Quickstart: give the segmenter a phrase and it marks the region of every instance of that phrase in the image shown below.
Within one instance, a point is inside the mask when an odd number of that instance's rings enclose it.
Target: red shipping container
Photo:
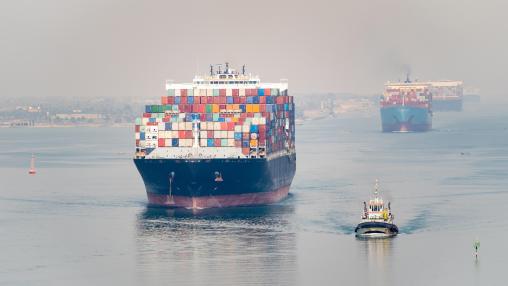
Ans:
[[[242,139],[245,140],[249,140],[250,138],[250,134],[248,133],[242,133]]]
[[[136,139],[136,147],[139,147],[140,143],[140,140],[138,139]]]
[[[260,105],[260,112],[264,113],[265,111],[266,113],[266,105]]]
[[[220,147],[221,145],[221,139],[214,139],[214,146],[216,147]]]
[[[264,91],[264,95],[266,96],[270,96],[271,94],[271,89],[267,88],[265,88]]]
[[[201,115],[200,113],[200,119],[203,123],[204,122],[206,121],[206,113],[202,113]]]
[[[181,97],[184,96],[186,97],[187,95],[187,89],[181,89],[180,91],[180,95]]]
[[[214,138],[214,131],[209,131],[211,130],[207,131],[207,138],[210,139]]]
[[[214,102],[214,97],[206,97],[206,103],[209,104],[213,104]]]
[[[228,129],[228,131],[234,131],[235,123],[233,122],[229,122],[227,123]]]
[[[232,89],[232,96],[239,96],[239,89]]]
[[[235,147],[242,147],[242,141],[240,140],[235,140]]]
[[[239,104],[240,102],[240,98],[238,97],[233,97],[233,103],[235,104]]]
[[[228,127],[226,122],[221,122],[220,125],[220,129],[224,131],[227,130]]]
[[[221,110],[226,109],[226,105],[224,104],[220,104],[219,106],[219,110]]]
[[[220,101],[219,97],[213,97],[213,104],[219,104],[220,102]]]
[[[221,97],[226,96],[226,89],[219,89],[219,96]]]
[[[187,96],[180,96],[180,104],[187,104]]]
[[[201,97],[199,96],[194,96],[194,104],[200,104],[201,102]]]
[[[191,131],[185,131],[185,136],[186,134],[185,138],[188,139],[192,139],[193,137],[193,132]]]
[[[220,96],[219,99],[219,103],[221,104],[225,104],[227,103],[227,99],[226,96]]]
[[[159,124],[156,122],[147,122],[147,124],[145,125],[150,126],[156,126]]]
[[[251,148],[242,148],[242,153],[245,155],[249,155],[250,149]]]
[[[266,97],[262,96],[263,97],[259,97],[259,103],[262,104],[266,104]]]
[[[180,130],[179,132],[178,130],[178,135],[179,139],[185,139],[185,131],[184,130]]]
[[[168,103],[168,101],[167,96],[162,96],[161,99],[161,104],[163,105],[167,105]]]
[[[143,113],[143,117],[146,118],[150,118],[151,117],[151,113]]]
[[[161,147],[165,147],[165,139],[161,138],[159,138],[158,141],[158,146]]]
[[[165,117],[161,120],[164,122],[170,122],[171,117],[170,119],[170,117]]]
[[[135,132],[140,132],[140,126],[139,125],[135,125]]]

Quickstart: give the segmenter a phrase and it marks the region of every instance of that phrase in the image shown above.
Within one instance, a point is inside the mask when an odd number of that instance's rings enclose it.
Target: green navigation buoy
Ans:
[[[475,259],[478,259],[479,252],[480,242],[478,239],[476,239],[473,244],[474,252]]]

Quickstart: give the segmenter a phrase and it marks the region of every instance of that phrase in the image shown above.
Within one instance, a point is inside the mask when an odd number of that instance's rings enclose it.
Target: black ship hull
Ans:
[[[272,158],[204,159],[134,159],[135,164],[144,182],[147,193],[149,204],[156,206],[196,208],[203,208],[236,206],[270,204],[281,200],[286,197],[296,170],[296,154],[292,153]]]

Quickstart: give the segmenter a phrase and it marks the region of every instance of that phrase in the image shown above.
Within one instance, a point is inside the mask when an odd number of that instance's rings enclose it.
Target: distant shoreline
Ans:
[[[112,127],[117,128],[130,127],[134,126],[134,123],[118,123],[116,124],[68,124],[70,125],[64,124],[42,124],[30,126],[16,126],[4,125],[0,125],[0,128],[69,128],[90,127],[94,128],[107,127]]]

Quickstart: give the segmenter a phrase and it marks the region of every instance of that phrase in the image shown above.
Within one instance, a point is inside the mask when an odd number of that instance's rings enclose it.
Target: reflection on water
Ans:
[[[140,283],[150,283],[159,284],[170,282],[175,285],[179,283],[217,285],[227,282],[232,284],[287,285],[294,284],[296,264],[296,239],[289,218],[295,210],[291,204],[250,208],[247,212],[244,208],[210,209],[197,211],[181,209],[146,208],[137,218],[137,259]]]
[[[366,255],[366,264],[365,266],[369,275],[369,284],[375,285],[379,285],[381,280],[383,285],[390,285],[392,281],[392,254],[393,246],[397,238],[396,236],[392,238],[357,238],[357,241],[362,249],[361,251]]]

